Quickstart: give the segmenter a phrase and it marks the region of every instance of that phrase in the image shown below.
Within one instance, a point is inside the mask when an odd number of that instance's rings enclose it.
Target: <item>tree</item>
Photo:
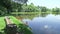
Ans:
[[[27,12],[35,12],[40,11],[36,5],[35,7],[33,3],[31,3],[31,4],[26,6],[26,4],[22,6],[22,11]]]
[[[57,14],[55,15],[59,14],[60,10],[60,8],[56,8],[58,7],[52,9],[52,14]]]
[[[57,8],[53,8],[52,11],[55,12],[59,12],[60,10],[60,9],[56,7]]]
[[[46,12],[48,9],[45,7],[40,7],[38,8],[42,11],[40,12]]]
[[[20,9],[21,8],[21,3],[15,2],[15,0],[12,1],[12,0],[0,0],[0,6],[4,7],[5,9],[8,9],[6,10],[8,15],[10,12],[13,12],[14,9],[16,11],[16,9]],[[23,0],[23,1],[22,0],[16,0],[21,2],[26,3],[28,0]],[[2,9],[0,8],[0,9]],[[24,1],[24,2],[23,1]],[[20,7],[20,8],[19,7]],[[4,12],[5,12],[5,11]]]

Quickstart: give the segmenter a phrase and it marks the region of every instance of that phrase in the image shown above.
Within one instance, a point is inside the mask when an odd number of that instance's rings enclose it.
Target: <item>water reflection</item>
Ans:
[[[50,13],[42,13],[41,12],[40,17],[45,17]]]
[[[33,34],[60,34],[60,17],[59,13],[50,13],[52,14],[48,13],[41,13],[38,15],[21,15],[17,17],[17,18],[21,20],[21,18],[24,23],[27,22],[28,22],[29,27],[31,27],[33,32]]]
[[[40,15],[17,15],[19,16],[14,16],[18,19],[34,19],[32,18],[36,17]]]
[[[27,24],[31,27],[34,34],[60,34],[60,21],[59,17],[60,19],[60,15],[55,16],[55,15],[50,14],[48,15],[47,16],[43,18],[44,17],[36,17],[31,20],[31,22],[29,19],[28,23],[30,24]],[[25,20],[26,20],[26,19],[25,18]]]
[[[58,12],[52,12],[53,15],[60,15],[60,13]]]
[[[33,19],[35,17],[45,17],[49,15],[49,14],[56,15],[54,16],[59,15],[60,15],[60,13],[58,12],[54,12],[50,13],[49,11],[49,13],[45,12],[41,12],[41,13],[31,15],[25,14],[22,15],[22,14],[14,17],[17,17],[19,19],[26,19],[24,18],[28,19],[26,18],[31,19]]]

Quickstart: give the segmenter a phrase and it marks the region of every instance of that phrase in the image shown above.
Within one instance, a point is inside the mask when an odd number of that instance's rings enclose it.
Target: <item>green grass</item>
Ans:
[[[14,17],[12,16],[10,16],[11,21],[16,24],[22,24],[22,22]]]
[[[18,28],[17,31],[25,34],[32,34],[31,30],[28,26],[24,24],[19,20],[12,16],[9,16],[12,22],[17,25]],[[4,30],[3,29],[5,28],[5,24],[4,17],[0,17],[0,32],[1,32],[4,34],[3,32]],[[1,34],[2,33],[0,33],[0,34]]]
[[[4,17],[0,17],[0,32],[3,28],[4,30],[5,24]]]
[[[19,20],[18,21],[15,17],[11,16],[10,17],[14,24],[16,24],[18,27],[18,31],[25,34],[32,34],[31,29],[29,28],[30,27],[24,24]]]

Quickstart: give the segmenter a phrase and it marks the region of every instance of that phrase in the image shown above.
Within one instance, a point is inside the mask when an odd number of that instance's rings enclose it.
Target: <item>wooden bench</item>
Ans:
[[[17,28],[16,24],[13,24],[8,16],[6,16],[5,19],[4,19],[6,24],[5,31],[6,34],[16,34],[17,32]]]

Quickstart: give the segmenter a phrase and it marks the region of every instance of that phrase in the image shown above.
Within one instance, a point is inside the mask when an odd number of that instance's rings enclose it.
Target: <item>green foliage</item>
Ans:
[[[26,4],[28,0],[15,0],[19,2],[17,2],[10,0],[0,0],[0,15],[5,15],[10,14],[11,16],[11,13],[16,12],[16,13],[21,12],[48,12],[46,11],[54,13],[53,12],[57,13],[60,12],[60,8],[56,8],[58,7],[52,9],[52,10],[46,7],[42,6],[36,6],[32,3],[28,5],[29,4]],[[24,3],[24,4],[19,3],[20,1]]]
[[[33,3],[29,4],[31,5],[26,5],[26,4],[22,6],[22,11],[27,12],[35,12],[39,11],[38,7],[36,5],[35,7]]]
[[[60,8],[56,8],[58,7],[52,9],[52,14],[59,14],[60,12]]]
[[[0,0],[0,15],[9,14],[14,11],[20,11],[21,9],[22,4],[15,2],[11,0]],[[27,1],[29,0],[25,0],[25,4]],[[23,0],[19,0],[21,1]]]
[[[48,11],[48,8],[42,6],[38,6],[38,8],[42,11],[40,12],[44,12]]]
[[[59,12],[60,10],[60,9],[56,7],[57,8],[53,8],[52,11],[55,12]]]

